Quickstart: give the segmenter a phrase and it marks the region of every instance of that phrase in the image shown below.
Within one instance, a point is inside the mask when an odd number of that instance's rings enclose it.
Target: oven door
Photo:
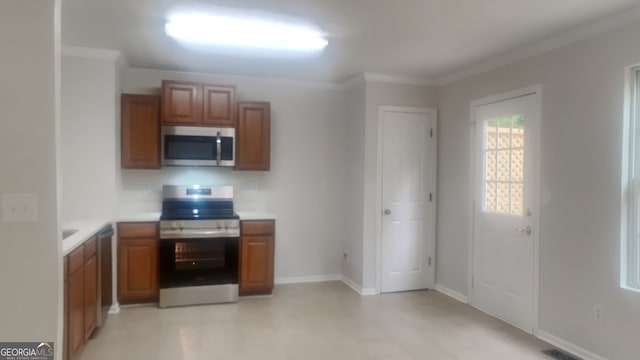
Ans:
[[[229,284],[238,284],[238,249],[239,237],[227,238],[200,238],[178,239],[161,239],[159,248],[160,264],[160,288],[169,288]]]
[[[162,162],[163,166],[225,166],[230,167],[235,166],[235,128],[227,128],[189,127],[181,126],[162,126]]]

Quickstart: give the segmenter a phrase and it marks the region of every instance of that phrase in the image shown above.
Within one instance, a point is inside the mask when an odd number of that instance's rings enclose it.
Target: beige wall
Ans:
[[[0,340],[5,341],[55,341],[59,356],[61,348],[61,321],[62,279],[61,248],[58,231],[57,188],[57,156],[56,139],[59,123],[59,62],[58,1],[38,1],[9,0],[0,2],[0,43],[3,47],[0,63],[0,106],[2,113],[0,124],[0,193],[32,193],[38,196],[38,220],[34,223],[5,223],[0,220],[0,239],[2,246],[0,253],[0,283],[2,287],[0,299]]]
[[[347,254],[347,258],[343,258],[342,275],[358,286],[363,286],[363,232],[364,194],[363,187],[364,179],[365,135],[364,131],[366,118],[366,82],[358,81],[344,90],[345,96],[345,149],[344,156],[346,163],[344,171],[344,196],[342,208],[345,229],[343,251]]]
[[[117,192],[116,171],[121,167],[117,147],[119,135],[118,127],[120,115],[118,111],[120,101],[117,80],[117,53],[113,52],[107,56],[98,58],[87,55],[62,55],[62,109],[61,132],[62,196],[61,200],[63,225],[69,221],[101,219],[113,219],[117,213]],[[87,206],[87,194],[91,194],[91,206]]]
[[[640,47],[636,46],[640,30],[640,23],[460,82],[438,88],[438,105],[440,112],[439,164],[438,253],[437,282],[464,295],[467,291],[468,249],[470,223],[469,212],[471,196],[469,192],[470,164],[469,116],[471,100],[535,84],[542,85],[541,164],[541,189],[550,191],[551,201],[540,208],[540,330],[556,336],[609,359],[624,360],[637,359],[636,340],[640,322],[640,294],[628,292],[619,288],[621,151],[623,106],[624,66],[640,62]],[[604,308],[604,321],[593,321],[593,307],[596,303]]]

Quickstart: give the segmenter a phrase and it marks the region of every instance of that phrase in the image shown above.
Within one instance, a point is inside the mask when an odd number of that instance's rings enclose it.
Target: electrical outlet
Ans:
[[[38,221],[38,201],[36,194],[2,194],[2,222],[7,223],[34,223]]]
[[[601,305],[594,305],[593,310],[593,316],[594,320],[598,321],[602,321],[603,319],[603,309]]]

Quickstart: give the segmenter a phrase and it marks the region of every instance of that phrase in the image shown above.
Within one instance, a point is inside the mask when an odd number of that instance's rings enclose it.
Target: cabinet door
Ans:
[[[240,278],[239,289],[240,295],[268,294],[272,293],[274,281],[274,225],[273,221],[243,221],[241,231],[240,272]]]
[[[119,225],[118,230],[120,235],[118,242],[118,298],[121,303],[135,303],[156,302],[158,299],[158,265],[157,261],[158,253],[156,227],[154,223],[132,224]],[[130,234],[137,237],[126,237]]]
[[[68,347],[70,359],[77,359],[81,353],[84,346],[85,340],[84,315],[84,268],[82,267],[68,277],[68,291],[69,303],[68,308],[69,324],[68,332],[69,340]]]
[[[168,81],[164,80],[162,83],[162,125],[197,125],[201,123],[202,115],[202,85],[197,83]]]
[[[88,339],[96,326],[97,318],[97,258],[95,254],[88,259],[84,265],[84,333],[85,339]]]
[[[234,127],[236,126],[235,106],[235,87],[229,86],[203,85],[203,92],[204,101],[203,106],[203,114],[202,125],[209,126]]]
[[[68,277],[69,261],[68,256],[64,256],[63,264],[64,295],[63,306],[63,360],[69,360],[69,352],[68,348],[69,340],[69,284]]]
[[[238,104],[237,149],[236,169],[241,170],[261,170],[268,171],[270,168],[270,104],[265,102],[247,102]]]
[[[122,115],[121,119],[122,123],[121,134],[121,164],[122,168],[160,168],[160,135],[159,112],[159,100],[158,96],[141,95],[123,94],[121,100]]]

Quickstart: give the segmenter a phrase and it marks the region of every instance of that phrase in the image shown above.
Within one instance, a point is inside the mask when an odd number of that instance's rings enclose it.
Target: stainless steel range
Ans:
[[[230,302],[238,301],[238,274],[239,218],[233,211],[233,186],[173,186],[165,185],[163,189],[163,199],[160,232],[159,258],[160,262],[160,292],[159,307],[163,307]]]

